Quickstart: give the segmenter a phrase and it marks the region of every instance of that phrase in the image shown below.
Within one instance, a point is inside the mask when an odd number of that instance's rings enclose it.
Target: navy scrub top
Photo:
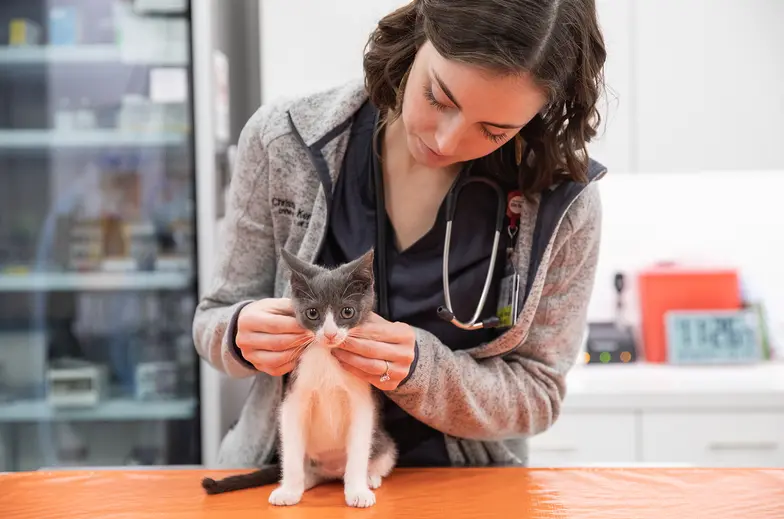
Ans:
[[[453,350],[467,349],[494,339],[500,332],[496,330],[462,330],[438,317],[435,310],[444,303],[442,273],[442,258],[446,227],[446,201],[440,206],[434,226],[420,239],[403,252],[398,250],[390,221],[386,217],[388,292],[389,315],[383,317],[391,321],[399,321],[427,330]],[[377,110],[368,100],[356,114],[345,158],[334,189],[333,202],[324,245],[317,260],[320,265],[332,267],[359,257],[376,244],[376,203],[372,172],[373,160],[380,173],[381,167],[372,147]],[[498,198],[494,191],[478,182],[467,187],[460,192],[453,222],[450,258],[450,276],[451,298],[455,314],[462,320],[468,320],[475,311],[482,290],[492,251]],[[398,466],[445,466],[449,464],[442,434],[412,417],[387,398],[383,397],[383,424],[397,444],[400,455]],[[504,272],[504,262],[508,236],[502,232],[493,281],[481,318],[496,314],[499,284]],[[483,174],[475,166],[473,174]]]

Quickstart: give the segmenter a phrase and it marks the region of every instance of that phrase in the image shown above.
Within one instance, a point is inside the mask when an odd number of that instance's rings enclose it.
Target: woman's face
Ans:
[[[416,162],[426,167],[440,168],[488,155],[509,140],[545,106],[546,94],[528,75],[494,75],[476,67],[444,59],[428,41],[419,50],[411,69],[404,94],[403,109],[401,118],[405,129],[409,151]]]

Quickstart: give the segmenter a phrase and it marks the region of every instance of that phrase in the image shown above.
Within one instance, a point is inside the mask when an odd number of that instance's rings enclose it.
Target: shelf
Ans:
[[[676,409],[686,410],[700,408],[784,410],[784,362],[767,362],[751,365],[723,366],[685,366],[641,363],[622,365],[578,365],[567,375],[567,390],[563,408],[576,411],[585,410]]]
[[[120,147],[176,146],[185,143],[189,134],[179,133],[148,133],[111,130],[75,131],[53,130],[0,130],[0,149],[64,148]]]
[[[187,12],[188,6],[188,0],[136,0],[134,4],[134,10],[138,13],[142,14],[153,13],[161,13],[170,14]]]
[[[130,398],[109,399],[93,407],[80,407],[66,408],[52,407],[44,400],[19,400],[0,404],[0,423],[55,421],[113,421],[189,419],[193,417],[196,407],[195,399],[187,399],[156,401],[143,401]]]
[[[155,53],[141,54],[133,49],[123,50],[120,46],[113,44],[99,44],[95,45],[47,46],[0,46],[0,65],[70,64],[122,63],[133,64],[148,64],[176,66],[184,66],[188,64],[187,55],[177,55],[169,49],[162,53]]]
[[[0,292],[66,291],[92,291],[178,289],[188,288],[193,278],[189,273],[179,272],[97,272],[95,273],[41,273],[19,274],[0,274]]]

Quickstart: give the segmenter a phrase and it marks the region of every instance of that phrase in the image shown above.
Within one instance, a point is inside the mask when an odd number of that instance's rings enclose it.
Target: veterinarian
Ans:
[[[291,350],[303,331],[292,318],[288,282],[281,267],[280,250],[284,248],[305,260],[329,266],[347,262],[375,246],[378,311],[363,332],[373,338],[348,341],[334,352],[344,368],[383,391],[383,422],[399,447],[399,466],[473,466],[527,463],[527,438],[547,430],[557,420],[565,393],[565,376],[575,362],[585,325],[600,245],[601,207],[596,183],[606,168],[587,157],[586,146],[597,130],[605,51],[594,0],[416,0],[384,17],[371,35],[364,56],[364,79],[305,97],[261,107],[247,123],[241,135],[214,280],[197,307],[193,327],[196,349],[211,365],[233,377],[256,377],[239,419],[221,443],[219,463],[232,466],[262,465],[276,460],[276,413],[286,375],[295,365]],[[453,315],[464,324],[481,307],[477,329],[464,329],[436,311],[446,303],[442,272],[446,236],[449,241],[448,285]],[[451,232],[447,232],[447,196],[468,177],[493,181],[467,183],[455,199]],[[478,305],[489,270],[491,275],[485,305]],[[499,204],[503,221],[498,241],[494,248]]]

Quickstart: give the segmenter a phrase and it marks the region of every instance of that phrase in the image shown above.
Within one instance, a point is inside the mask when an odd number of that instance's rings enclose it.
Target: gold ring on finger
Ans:
[[[389,371],[389,362],[385,360],[384,359],[385,365],[385,370],[383,374],[381,375],[380,380],[382,382],[386,382],[390,380]]]

